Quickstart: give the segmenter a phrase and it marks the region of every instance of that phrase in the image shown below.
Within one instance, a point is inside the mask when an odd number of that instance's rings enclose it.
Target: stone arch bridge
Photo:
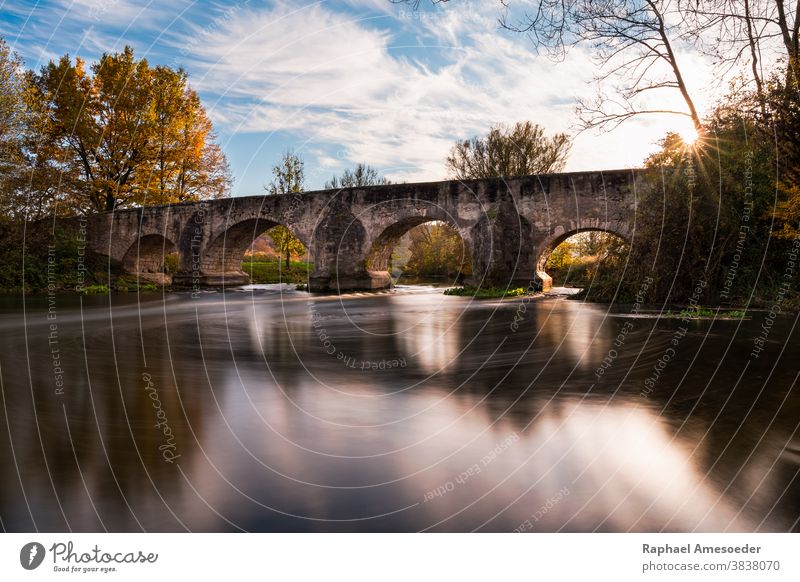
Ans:
[[[91,250],[119,262],[125,271],[149,280],[164,280],[164,255],[177,251],[180,266],[171,283],[188,287],[241,285],[249,281],[241,266],[244,252],[256,237],[277,224],[286,226],[307,246],[315,265],[308,284],[311,291],[378,289],[390,286],[389,263],[392,250],[405,232],[425,222],[443,221],[457,228],[471,256],[473,267],[472,284],[526,286],[535,279],[547,287],[551,282],[543,267],[552,249],[569,236],[585,230],[603,230],[630,240],[634,232],[636,202],[646,184],[644,170],[549,174],[515,178],[386,185],[271,196],[252,196],[114,211],[89,218],[88,243]]]

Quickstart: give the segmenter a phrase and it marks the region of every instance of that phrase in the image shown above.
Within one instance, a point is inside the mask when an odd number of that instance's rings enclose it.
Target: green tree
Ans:
[[[281,161],[273,167],[272,172],[273,177],[271,182],[265,186],[265,190],[271,195],[287,195],[301,192],[304,188],[305,179],[304,174],[304,163],[301,157],[291,150],[287,150],[282,156]],[[290,267],[291,255],[303,255],[306,251],[304,244],[284,226],[279,225],[269,229],[267,233],[280,256],[284,257],[286,269]]]
[[[448,171],[451,177],[459,180],[517,176],[557,172],[563,170],[571,145],[570,139],[566,134],[558,133],[550,137],[546,136],[543,128],[536,124],[526,121],[517,123],[510,127],[500,124],[493,126],[485,137],[476,137],[456,143],[451,150],[447,160]]]
[[[597,300],[632,300],[648,278],[648,300],[684,304],[691,298],[707,304],[769,304],[773,302],[781,285],[792,243],[800,228],[797,182],[800,129],[797,99],[786,87],[783,71],[779,69],[759,94],[758,89],[734,92],[724,97],[704,121],[706,136],[690,146],[674,134],[668,134],[661,143],[661,149],[646,160],[645,165],[653,171],[649,174],[650,187],[642,189],[642,197],[637,205],[636,229],[631,246],[616,254],[616,261],[604,261],[604,268],[589,293],[589,298]],[[796,284],[783,300],[798,302]]]
[[[273,166],[272,171],[272,181],[263,188],[271,195],[282,195],[302,192],[305,186],[304,163],[301,156],[290,149],[284,152],[279,163]]]
[[[668,132],[658,143],[661,149],[648,156],[645,161],[645,166],[652,168],[675,168],[681,165],[690,149],[679,134],[674,132]]]
[[[330,181],[326,182],[324,188],[329,189],[333,189],[370,186],[375,185],[383,185],[391,183],[375,169],[368,165],[359,163],[354,170],[345,169],[340,178],[335,176]]]

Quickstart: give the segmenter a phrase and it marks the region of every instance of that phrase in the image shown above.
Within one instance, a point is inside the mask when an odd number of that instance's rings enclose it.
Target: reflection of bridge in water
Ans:
[[[570,235],[589,230],[607,231],[628,239],[632,238],[637,195],[646,184],[642,170],[568,173],[515,178],[388,185],[300,193],[292,195],[242,197],[117,211],[90,218],[89,248],[122,264],[124,271],[149,279],[163,277],[165,255],[177,251],[180,265],[173,283],[188,286],[240,285],[249,281],[241,266],[243,253],[256,237],[275,225],[285,225],[309,248],[315,265],[310,280],[310,290],[377,289],[392,285],[388,271],[393,247],[408,230],[425,222],[442,221],[456,227],[471,256],[473,268],[472,284],[527,286],[533,279],[551,285],[543,267],[551,251]]]
[[[787,338],[787,351],[773,350],[746,364],[760,320],[697,322],[658,388],[646,399],[639,394],[653,364],[669,343],[674,321],[638,317],[624,347],[613,345],[625,318],[609,316],[608,307],[573,301],[528,301],[524,324],[513,332],[514,302],[478,302],[431,293],[391,293],[354,297],[309,296],[305,293],[268,291],[255,297],[251,293],[172,295],[166,303],[157,295],[59,296],[58,326],[67,390],[54,399],[52,367],[32,364],[29,373],[3,373],[7,427],[0,429],[0,473],[14,476],[0,481],[0,514],[8,531],[177,531],[226,531],[238,528],[255,531],[511,531],[522,527],[545,531],[797,531],[800,527],[800,441],[797,435],[800,401],[795,395],[796,368],[782,363],[797,346],[792,318],[777,318],[771,337]],[[4,311],[0,328],[7,341],[3,359],[22,368],[50,356],[47,298],[27,297],[27,313]],[[520,438],[452,492],[425,503],[424,494],[448,482],[514,434]],[[181,457],[171,464],[162,457],[164,439],[147,386],[153,381]],[[598,381],[595,370],[613,347],[620,356]],[[536,521],[531,518],[564,488],[569,492]],[[365,370],[361,364],[397,361],[403,366]],[[334,349],[328,349],[317,331],[322,328]]]

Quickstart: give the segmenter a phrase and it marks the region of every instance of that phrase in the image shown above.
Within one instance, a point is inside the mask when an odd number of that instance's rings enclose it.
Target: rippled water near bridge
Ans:
[[[0,418],[0,520],[7,531],[473,531],[800,531],[800,400],[797,381],[800,340],[794,314],[776,318],[759,358],[752,355],[766,312],[752,312],[746,321],[692,320],[683,334],[680,320],[633,316],[625,310],[556,297],[533,300],[481,301],[445,296],[432,288],[406,287],[385,293],[319,297],[273,285],[262,289],[223,293],[93,297],[58,296],[49,308],[47,298],[15,297],[0,299],[2,414]]]

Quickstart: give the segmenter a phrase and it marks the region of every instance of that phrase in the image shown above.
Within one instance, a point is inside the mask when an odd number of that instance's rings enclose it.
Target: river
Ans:
[[[223,293],[31,297],[0,298],[1,369],[3,414],[0,418],[0,518],[5,531],[742,531],[800,531],[800,413],[797,316],[754,311],[745,320],[678,320],[623,306],[615,308],[557,297],[503,301],[444,296],[438,289],[409,286],[382,293],[319,297],[278,285]]]

